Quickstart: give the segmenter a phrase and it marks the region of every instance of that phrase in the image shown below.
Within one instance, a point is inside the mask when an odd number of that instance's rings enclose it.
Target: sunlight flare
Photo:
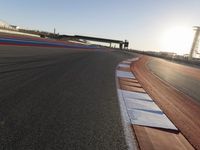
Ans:
[[[161,38],[161,46],[162,50],[167,51],[174,52],[178,54],[188,54],[191,48],[192,40],[193,42],[194,30],[193,32],[192,27],[177,26],[170,28],[164,31],[163,36]]]

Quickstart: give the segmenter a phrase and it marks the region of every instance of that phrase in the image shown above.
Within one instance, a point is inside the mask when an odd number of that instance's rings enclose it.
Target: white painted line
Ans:
[[[130,65],[126,64],[119,64],[118,67],[123,67],[130,68]]]
[[[152,127],[155,127],[168,129],[177,130],[177,129],[173,124],[162,111],[153,101],[149,96],[148,94],[144,93],[131,92],[129,91],[123,90],[119,90],[119,92],[121,92],[127,108],[129,117],[130,117],[131,121],[132,124],[141,125]]]
[[[128,109],[146,109],[154,111],[154,110],[159,111],[161,111],[159,107],[152,101],[137,99],[130,99],[126,98],[125,101],[127,108]]]
[[[119,77],[130,78],[135,79],[135,76],[130,72],[125,71],[121,71],[117,70],[116,73],[117,77]]]
[[[128,109],[128,113],[131,119],[132,124],[141,125],[152,127],[155,127],[168,129],[177,130],[177,129],[173,124],[162,111],[156,111],[145,109]]]
[[[136,99],[151,100],[152,102],[152,99],[150,98],[148,94],[144,93],[133,92],[124,90],[121,90],[121,92],[122,92],[124,97],[131,99]]]
[[[122,122],[123,128],[126,141],[126,142],[128,149],[129,150],[137,150],[139,149],[138,146],[136,138],[134,134],[133,135],[133,130],[132,130],[130,117],[129,117],[125,103],[125,101],[124,101],[122,93],[120,89],[118,89],[119,85],[119,83],[117,77],[117,70],[115,76],[116,81],[117,89],[118,98],[119,102],[121,115],[122,119],[121,118]]]
[[[118,96],[118,97],[120,108],[122,119],[122,123],[124,128],[124,132],[126,140],[126,144],[127,144],[129,150],[137,150],[138,148],[137,149],[136,139],[133,133],[133,131],[131,127],[131,121],[129,116],[127,110],[124,99],[123,100],[123,96],[119,89],[117,90]],[[117,84],[118,86],[118,80],[116,80]]]

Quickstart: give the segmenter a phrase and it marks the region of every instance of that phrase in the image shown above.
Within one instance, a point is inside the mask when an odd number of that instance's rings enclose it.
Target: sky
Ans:
[[[78,35],[83,35],[123,40],[127,39],[130,44],[130,48],[140,50],[163,51],[170,51],[182,54],[189,53],[194,35],[193,26],[200,26],[200,0],[0,0],[0,19],[12,24],[31,29],[36,29],[53,32],[54,26],[59,34]]]

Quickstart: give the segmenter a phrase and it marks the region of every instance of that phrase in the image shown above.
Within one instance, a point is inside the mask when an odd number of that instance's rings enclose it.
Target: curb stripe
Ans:
[[[127,68],[130,68],[130,65],[126,64],[125,65],[120,63],[117,67],[116,74],[116,75],[118,79],[120,90],[119,88],[118,92],[122,93],[123,98],[127,107],[126,107],[130,120],[131,123],[137,125],[142,125],[152,127],[168,129],[174,130],[178,130],[174,125],[167,117],[160,108],[156,105],[146,92],[141,86],[140,84],[130,84],[126,82],[120,81],[120,78],[136,79],[133,73],[132,72],[124,71],[120,71]],[[136,61],[140,58],[132,58],[122,62],[127,62],[131,63],[134,61]],[[138,103],[138,99],[139,99],[152,100],[151,104],[146,101],[141,101],[139,106]],[[143,95],[146,94],[147,99]],[[127,99],[132,99],[132,101],[131,101]],[[131,108],[130,106],[136,106]],[[137,86],[140,85],[139,87]]]

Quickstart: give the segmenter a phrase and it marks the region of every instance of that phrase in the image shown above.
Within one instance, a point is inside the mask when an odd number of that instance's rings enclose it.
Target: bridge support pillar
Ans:
[[[119,45],[120,50],[121,49],[123,49],[123,44],[121,42]]]

